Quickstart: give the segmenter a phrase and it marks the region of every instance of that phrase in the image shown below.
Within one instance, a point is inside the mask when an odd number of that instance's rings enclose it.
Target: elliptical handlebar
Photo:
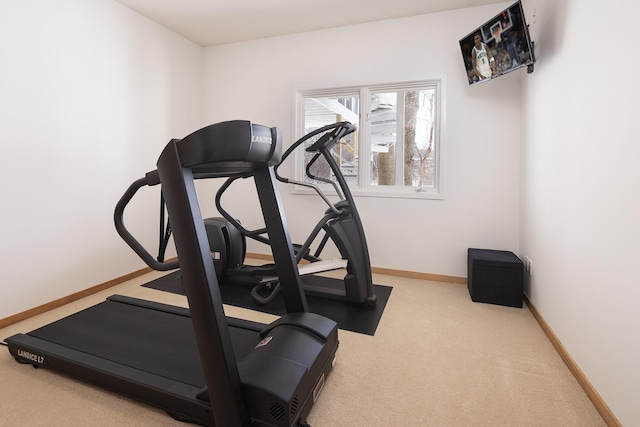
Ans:
[[[244,235],[262,243],[269,245],[269,239],[262,236],[267,233],[266,227],[255,230],[248,230],[238,221],[224,209],[221,203],[221,196],[234,181],[240,178],[244,178],[244,176],[232,176],[227,179],[217,191],[215,199],[215,204],[220,214]]]
[[[300,145],[309,139],[321,133],[326,132],[321,138],[309,147],[304,150],[308,152],[319,152],[323,146],[329,149],[334,145],[338,143],[340,139],[347,135],[356,131],[358,127],[347,121],[343,121],[324,126],[313,131],[305,135],[292,144],[285,152],[282,156],[281,160],[274,168],[276,172],[276,177],[283,182],[287,179],[277,174],[277,169],[292,152]],[[333,128],[334,132],[327,132]]]
[[[318,133],[334,128],[336,129],[332,132],[328,132],[320,138],[316,142],[306,149],[307,152],[319,152],[323,148],[329,149],[334,145],[338,143],[340,139],[347,135],[356,131],[357,127],[351,123],[345,121],[332,124],[318,129],[303,137],[303,140],[306,140]]]
[[[152,186],[160,184],[160,182],[157,169],[148,173],[143,177],[133,182],[117,203],[114,213],[114,221],[116,230],[121,237],[146,264],[153,269],[159,271],[167,271],[180,268],[179,261],[165,262],[160,262],[153,257],[144,247],[128,230],[124,224],[123,217],[125,208],[139,189],[145,186]]]
[[[278,174],[278,167],[303,143],[313,137],[322,134],[318,140],[304,150],[308,152],[315,153],[307,165],[305,173],[309,178],[332,185],[341,200],[347,199],[348,188],[341,188],[346,184],[343,179],[340,185],[333,181],[313,175],[309,169],[319,158],[328,156],[332,147],[339,143],[341,138],[356,131],[358,127],[347,121],[343,121],[321,127],[305,135],[293,143],[283,154],[279,163],[274,166],[274,173],[277,180],[287,184],[293,184],[311,188],[320,196],[330,209],[331,213],[326,214],[326,218],[344,216],[347,212],[336,204],[331,202],[323,191],[316,184],[291,179]],[[215,199],[216,207],[221,215],[241,232],[244,236],[268,245],[270,244],[268,237],[264,237],[267,228],[252,230],[247,229],[228,212],[223,208],[221,200],[222,196],[235,180],[247,176],[240,174],[228,178],[217,191]],[[306,242],[307,247],[312,242]]]
[[[278,167],[304,142],[317,135],[324,133],[319,139],[304,150],[308,152],[316,153],[308,163],[305,172],[312,179],[331,184],[340,198],[345,199],[344,195],[345,189],[341,189],[334,181],[314,176],[310,171],[310,167],[314,164],[316,160],[322,156],[326,156],[330,149],[340,141],[340,139],[356,131],[357,126],[347,121],[343,121],[321,127],[305,135],[292,144],[285,152],[282,156],[281,160],[274,168],[276,179],[281,182],[288,184],[293,184],[311,188],[317,193],[335,214],[340,215],[341,211],[332,203],[318,186],[312,183],[295,180],[281,176],[278,172]]]

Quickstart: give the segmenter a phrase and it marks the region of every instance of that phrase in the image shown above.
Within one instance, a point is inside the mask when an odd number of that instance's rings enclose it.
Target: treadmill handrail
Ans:
[[[167,271],[180,268],[179,261],[164,262],[160,262],[153,257],[144,247],[129,231],[124,224],[123,215],[124,217],[124,210],[133,197],[139,189],[145,186],[153,186],[160,183],[157,170],[148,173],[143,177],[133,182],[117,203],[114,213],[114,221],[116,230],[121,237],[146,264],[153,269],[159,271]]]

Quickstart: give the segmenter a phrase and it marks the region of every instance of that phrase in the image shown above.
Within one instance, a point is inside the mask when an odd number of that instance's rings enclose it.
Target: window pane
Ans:
[[[371,185],[387,186],[433,187],[435,183],[435,147],[436,93],[435,89],[422,89],[391,92],[371,93]]]
[[[354,95],[335,97],[305,97],[304,102],[304,129],[305,135],[323,126],[343,121],[348,121],[357,125],[359,121],[359,97]],[[358,157],[357,132],[346,136],[341,143],[336,145],[332,151],[343,175],[350,185],[358,186]],[[318,159],[311,168],[311,173],[319,178],[324,179],[334,180],[330,168],[324,159]],[[305,148],[313,144],[322,135],[319,135],[305,142]],[[311,159],[313,155],[305,151],[304,165],[306,166]],[[312,181],[306,176],[305,181]]]

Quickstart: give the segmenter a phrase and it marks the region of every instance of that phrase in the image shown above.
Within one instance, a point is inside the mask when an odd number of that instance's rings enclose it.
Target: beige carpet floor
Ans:
[[[526,307],[521,309],[471,302],[465,285],[374,275],[374,283],[392,286],[393,291],[375,336],[369,336],[341,330],[337,362],[308,418],[313,427],[364,426],[602,426],[606,425]],[[16,363],[5,347],[0,347],[0,426],[176,426],[185,425],[168,417],[163,411],[46,370]],[[144,288],[139,286],[163,274],[152,272],[105,291],[0,330],[0,341],[17,332],[23,333],[101,301],[108,296],[117,293],[184,306],[186,297]],[[272,321],[274,316],[225,305],[227,315],[263,322]]]

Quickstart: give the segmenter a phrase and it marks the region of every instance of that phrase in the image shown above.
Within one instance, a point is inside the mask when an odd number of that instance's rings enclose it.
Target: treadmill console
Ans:
[[[181,161],[183,166],[214,173],[222,174],[226,172],[236,173],[253,170],[257,167],[267,165],[271,166],[280,162],[282,151],[282,131],[276,127],[269,127],[242,120],[235,120],[213,124],[196,131],[177,142],[177,146]]]

